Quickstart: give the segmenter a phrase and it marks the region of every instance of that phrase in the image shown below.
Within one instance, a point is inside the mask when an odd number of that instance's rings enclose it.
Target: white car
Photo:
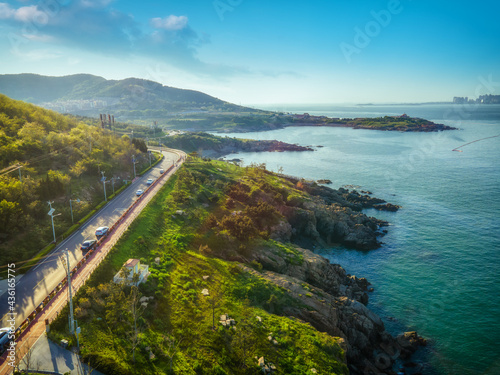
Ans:
[[[152,184],[153,183],[153,179],[148,179],[146,183],[147,183],[148,186]]]
[[[140,196],[145,192],[141,189],[140,189],[136,191],[136,196],[140,197],[138,196]]]
[[[100,227],[96,229],[95,235],[99,238],[99,237],[107,235],[109,230],[109,227]]]

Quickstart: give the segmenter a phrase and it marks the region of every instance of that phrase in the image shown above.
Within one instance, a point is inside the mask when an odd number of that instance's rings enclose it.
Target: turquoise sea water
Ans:
[[[268,169],[276,171],[282,166],[284,173],[314,179],[326,178],[332,180],[334,189],[349,184],[356,185],[404,208],[396,213],[382,213],[367,209],[366,214],[387,220],[392,224],[381,248],[370,252],[363,252],[339,248],[318,250],[332,262],[341,264],[349,273],[368,278],[376,290],[371,294],[369,306],[384,318],[387,329],[394,334],[409,330],[416,330],[430,341],[430,345],[416,360],[423,363],[423,374],[500,374],[500,168],[500,137],[488,139],[463,147],[463,152],[453,152],[454,148],[471,141],[500,134],[500,105],[473,106],[431,105],[412,106],[361,106],[345,107],[311,106],[279,108],[294,112],[339,117],[369,117],[406,114],[461,128],[460,130],[437,133],[403,133],[341,128],[293,127],[274,131],[228,135],[256,139],[274,139],[304,145],[325,146],[314,152],[292,153],[242,153],[227,156],[241,158],[246,165],[252,162],[266,163]]]

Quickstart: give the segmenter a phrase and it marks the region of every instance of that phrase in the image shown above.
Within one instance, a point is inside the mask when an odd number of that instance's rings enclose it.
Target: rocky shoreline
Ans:
[[[249,261],[263,265],[261,272],[245,267],[250,273],[260,272],[260,276],[287,290],[289,294],[300,301],[304,308],[291,307],[286,309],[285,314],[308,322],[320,331],[343,338],[349,367],[351,374],[397,374],[392,369],[396,361],[407,361],[420,346],[426,345],[426,341],[415,332],[410,332],[394,337],[387,332],[381,319],[366,306],[369,300],[369,293],[374,290],[366,279],[350,275],[338,264],[331,264],[328,260],[309,250],[298,247],[302,261],[299,265],[290,258],[290,254],[278,253],[272,248],[260,248],[251,254]],[[286,178],[295,185],[300,185],[313,199],[295,207],[287,212],[282,211],[287,221],[272,229],[271,238],[283,242],[299,243],[304,239],[323,248],[340,243],[352,248],[367,250],[379,247],[380,243],[377,238],[385,233],[378,230],[389,223],[364,215],[361,210],[368,208],[391,211],[397,211],[400,207],[371,196],[371,192],[362,192],[341,188],[337,190],[291,177]]]
[[[295,152],[314,151],[313,148],[283,142],[275,140],[250,140],[244,143],[230,142],[231,141],[225,143],[219,147],[215,147],[210,149],[203,149],[200,154],[205,157],[216,158],[220,158],[226,155],[241,152],[280,152],[291,151]]]
[[[382,229],[388,222],[365,215],[361,210],[369,208],[392,211],[400,208],[381,199],[373,197],[370,192],[360,192],[344,188],[333,189],[314,182],[290,176],[277,175],[260,167],[254,167],[247,175],[236,180],[226,188],[227,196],[222,203],[226,209],[217,216],[213,215],[207,226],[218,240],[208,243],[211,254],[232,262],[238,262],[238,267],[277,286],[296,302],[280,307],[280,314],[307,322],[318,330],[343,339],[343,346],[351,374],[397,374],[393,370],[394,364],[407,359],[426,341],[413,331],[395,337],[388,333],[381,318],[367,307],[372,289],[368,280],[348,274],[339,264],[331,264],[328,260],[305,247],[327,248],[340,244],[354,249],[371,250],[380,247],[379,237],[385,235]],[[270,218],[268,226],[259,227],[262,234],[265,230],[266,235],[249,243],[242,244],[234,237],[229,236],[231,229],[225,223],[250,215],[257,210]],[[220,246],[221,241],[226,241],[226,245]],[[274,313],[272,305],[269,312]]]
[[[249,261],[261,264],[262,270],[258,271],[246,266],[240,266],[246,271],[263,278],[284,289],[304,306],[303,308],[291,307],[285,309],[284,314],[308,322],[318,330],[343,339],[349,368],[351,374],[397,374],[391,369],[396,361],[408,360],[419,347],[426,345],[426,341],[415,332],[407,332],[395,337],[386,332],[382,320],[366,306],[369,299],[368,292],[370,284],[366,279],[350,275],[338,264],[332,264],[326,259],[306,249],[298,248],[303,261],[299,264],[288,259],[286,254],[279,254],[273,249],[262,248],[258,251],[253,252]]]
[[[310,246],[326,247],[340,244],[360,250],[371,250],[380,247],[381,243],[378,238],[385,235],[386,231],[382,229],[390,224],[386,221],[365,215],[361,211],[368,208],[373,208],[392,212],[396,211],[401,207],[387,202],[385,200],[373,197],[368,194],[361,194],[355,190],[350,190],[343,188],[337,190],[289,176],[285,178],[296,185],[300,185],[313,199],[292,207],[288,206],[279,208],[280,212],[286,217],[287,222],[281,224],[275,228],[271,236],[275,239],[286,242],[294,242],[302,245],[306,243]]]

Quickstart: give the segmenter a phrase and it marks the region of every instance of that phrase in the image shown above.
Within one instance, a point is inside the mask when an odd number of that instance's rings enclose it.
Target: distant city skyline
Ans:
[[[407,103],[452,101],[454,97],[477,98],[482,95],[500,95],[500,24],[498,20],[500,3],[490,0],[480,2],[388,0],[333,1],[319,0],[311,2],[227,0],[193,0],[181,2],[167,2],[118,0],[0,0],[0,74],[31,73],[56,76],[89,73],[111,79],[134,77],[156,81],[168,86],[198,90],[227,101],[242,105],[311,103]]]

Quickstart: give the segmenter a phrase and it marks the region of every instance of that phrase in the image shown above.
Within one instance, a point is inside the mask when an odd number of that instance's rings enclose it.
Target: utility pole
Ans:
[[[149,158],[150,168],[151,166],[151,152],[152,151],[148,150]]]
[[[105,185],[106,177],[104,175],[105,172],[103,171],[101,171],[102,177],[101,181],[103,182],[103,186],[104,192],[105,201],[107,202],[106,190]]]
[[[133,165],[134,175],[134,179],[136,178],[136,174],[135,163],[135,155],[132,156]]]
[[[72,201],[74,201],[74,199],[71,199],[69,200],[70,204],[70,209],[71,213],[72,225],[74,222],[73,216],[72,205]],[[81,201],[78,199],[76,199],[76,202],[78,203]]]
[[[117,179],[118,179],[119,181],[120,177],[115,178],[114,176],[111,181],[112,181],[113,194],[115,193],[114,184]]]
[[[20,164],[19,167],[19,179],[22,183],[22,179],[21,170],[22,166]]]
[[[67,247],[64,251],[66,255],[66,259],[65,260],[63,256],[61,256],[61,260],[65,266],[67,274],[68,284],[68,288],[69,302],[70,312],[68,317],[69,321],[69,328],[70,334],[74,333],[75,326],[75,322],[73,312],[72,288],[71,279],[70,267],[69,256],[68,248]]]

